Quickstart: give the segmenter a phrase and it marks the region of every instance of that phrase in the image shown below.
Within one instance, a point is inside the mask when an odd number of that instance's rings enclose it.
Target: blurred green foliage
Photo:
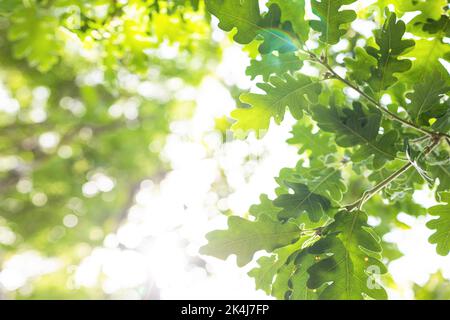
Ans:
[[[425,284],[421,286],[417,284],[414,284],[414,292],[416,299],[423,300],[450,300],[450,281],[444,277],[440,271],[431,275],[429,279]]]
[[[59,257],[68,266],[76,264],[96,245],[101,244],[105,235],[115,231],[124,219],[142,180],[150,178],[157,181],[163,177],[168,167],[158,158],[171,121],[188,116],[195,104],[192,100],[177,94],[181,89],[197,86],[214,67],[221,54],[217,44],[211,40],[210,27],[199,2],[194,0],[179,1],[135,0],[128,1],[100,0],[89,1],[81,0],[9,0],[0,2],[0,156],[0,226],[13,232],[14,238],[0,242],[0,264],[13,254],[26,250],[38,250],[43,255]],[[64,267],[59,273],[45,276],[34,283],[33,297],[61,298],[102,297],[102,290],[65,294],[66,283],[71,276]]]

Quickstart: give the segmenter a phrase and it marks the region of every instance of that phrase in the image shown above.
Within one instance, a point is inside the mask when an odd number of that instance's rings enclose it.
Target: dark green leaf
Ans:
[[[321,290],[314,289],[310,289],[307,285],[309,277],[308,269],[315,263],[316,263],[315,256],[307,252],[307,250],[305,250],[296,257],[295,262],[295,269],[289,281],[291,290],[290,294],[289,299],[294,300],[316,300],[319,296]]]
[[[282,219],[294,218],[305,212],[306,212],[312,221],[318,221],[327,210],[331,207],[331,203],[329,199],[313,192],[315,192],[314,186],[308,187],[306,184],[285,181],[285,185],[293,191],[293,194],[283,194],[274,200],[274,205],[284,209],[277,215]],[[321,181],[325,181],[329,178],[325,175],[316,183],[320,187],[321,185]]]
[[[439,112],[433,112],[435,108],[439,110],[441,100],[445,94],[449,92],[450,88],[442,78],[439,73],[431,73],[425,77],[423,82],[421,81],[414,85],[414,91],[406,95],[409,100],[412,102],[406,106],[407,111],[415,123],[429,125],[428,120],[434,116],[431,116],[435,113],[434,117],[439,116]],[[429,115],[425,114],[431,111],[431,115]]]
[[[386,19],[382,28],[375,31],[375,39],[378,49],[371,47],[367,47],[367,52],[375,58],[378,62],[376,67],[372,69],[372,76],[369,80],[369,83],[374,91],[377,93],[388,88],[398,80],[393,74],[404,72],[410,69],[412,64],[408,59],[399,59],[400,56],[414,47],[415,42],[412,40],[402,40],[406,29],[404,21],[399,20],[397,21],[395,13],[390,13]]]
[[[355,155],[354,160],[362,160],[372,155],[374,156],[374,166],[379,167],[389,160],[395,159],[396,155],[396,150],[394,146],[398,135],[394,132],[389,132],[383,135],[379,135],[378,132],[380,127],[381,115],[379,111],[375,109],[364,110],[362,106],[359,102],[353,102],[353,109],[346,108],[339,110],[337,106],[332,105],[328,108],[320,105],[317,105],[312,108],[313,118],[317,122],[319,127],[324,131],[334,133],[336,142],[340,147],[353,147],[360,146]]]
[[[372,56],[367,53],[364,49],[360,47],[355,47],[355,58],[346,57],[344,60],[345,64],[349,70],[349,77],[358,83],[364,83],[371,77],[372,73],[372,68],[377,65],[377,60]]]
[[[320,255],[321,260],[308,269],[309,274],[308,287],[312,289],[317,289],[331,281],[318,298],[323,299],[363,299],[367,296],[374,299],[386,299],[387,295],[385,291],[377,281],[372,273],[379,275],[386,272],[386,268],[378,259],[381,248],[379,244],[379,240],[374,238],[373,233],[368,232],[367,215],[362,211],[353,212],[341,211],[335,215],[335,220],[327,229],[328,235],[314,244],[310,249],[310,253]]]

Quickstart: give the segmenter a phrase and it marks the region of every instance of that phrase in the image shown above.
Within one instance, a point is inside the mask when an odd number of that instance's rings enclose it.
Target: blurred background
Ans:
[[[217,21],[204,13],[202,1],[190,0],[180,1],[46,0],[0,0],[0,299],[268,299],[263,291],[255,291],[254,280],[246,275],[251,266],[240,270],[232,257],[225,261],[199,255],[198,250],[206,241],[204,236],[208,231],[226,226],[226,216],[232,214],[246,216],[249,206],[258,202],[261,192],[272,196],[277,174],[282,167],[293,167],[300,158],[297,147],[285,143],[295,120],[288,116],[280,126],[273,124],[261,140],[252,135],[236,140],[228,130],[232,122],[228,115],[236,106],[236,97],[256,83],[244,74],[250,58],[255,56],[256,46],[251,44],[243,49],[230,41],[230,37],[217,28]],[[391,298],[405,299],[418,298],[450,299],[450,262],[448,257],[438,257],[427,239],[430,232],[424,225],[425,215],[417,218],[399,213],[397,229],[385,236],[385,240],[397,245],[402,254],[394,257],[388,266],[393,278],[386,280]],[[424,208],[436,204],[428,189],[414,193],[414,200]],[[369,36],[373,26],[363,25],[364,31]],[[312,73],[318,72],[306,63],[304,67]],[[361,28],[362,23],[355,21],[355,29]]]

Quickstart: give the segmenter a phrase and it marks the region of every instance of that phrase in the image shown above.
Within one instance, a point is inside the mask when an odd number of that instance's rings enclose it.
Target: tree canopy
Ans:
[[[298,165],[280,170],[274,197],[265,194],[242,217],[229,213],[227,229],[213,230],[205,236],[208,241],[199,253],[225,259],[234,254],[239,267],[255,263],[248,275],[254,279],[256,288],[279,299],[388,299],[387,289],[396,287],[388,273],[389,264],[403,255],[396,245],[384,237],[402,224],[398,214],[428,217],[429,243],[436,246],[436,254],[448,257],[450,250],[450,90],[449,3],[445,0],[380,0],[371,2],[352,0],[127,0],[13,0],[0,3],[0,230],[0,264],[22,250],[33,249],[63,260],[66,267],[77,265],[85,255],[79,247],[102,245],[106,234],[115,232],[125,219],[143,180],[161,181],[170,168],[160,154],[173,122],[191,116],[196,102],[182,91],[200,85],[207,76],[214,75],[226,45],[232,41],[250,57],[245,73],[255,84],[249,91],[225,83],[237,104],[227,119],[217,119],[217,128],[243,140],[251,134],[259,139],[289,116],[295,120],[287,144],[298,149]],[[431,280],[444,277],[438,272],[425,286],[413,288],[417,298],[447,298],[448,286],[438,287]],[[34,297],[74,297],[58,287],[67,281],[65,274],[58,274],[49,287],[38,288]],[[431,189],[437,204],[428,208],[414,199],[416,190]],[[101,292],[80,290],[77,297],[105,297]],[[219,41],[216,33],[224,32],[229,37]]]

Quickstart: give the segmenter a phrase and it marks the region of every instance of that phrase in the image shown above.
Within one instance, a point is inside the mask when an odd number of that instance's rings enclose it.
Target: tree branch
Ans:
[[[332,76],[332,78],[339,80],[348,86],[356,91],[370,102],[379,110],[386,115],[392,119],[406,126],[418,131],[431,137],[434,136],[444,136],[450,139],[450,135],[443,133],[430,131],[414,124],[408,121],[403,119],[385,108],[378,102],[373,98],[360,89],[360,88],[346,79],[337,74],[335,70],[327,63],[326,58],[321,58],[317,57],[314,53],[308,51],[308,53],[312,60],[318,63],[327,69]]]
[[[348,205],[344,206],[345,209],[350,212],[356,209],[360,210],[364,204],[366,202],[374,195],[383,189],[393,181],[407,171],[413,166],[413,162],[409,162],[402,167],[380,182],[372,188],[364,192],[360,198],[356,201]],[[441,137],[434,139],[432,143],[425,148],[423,152],[423,156],[427,156],[441,141]]]

